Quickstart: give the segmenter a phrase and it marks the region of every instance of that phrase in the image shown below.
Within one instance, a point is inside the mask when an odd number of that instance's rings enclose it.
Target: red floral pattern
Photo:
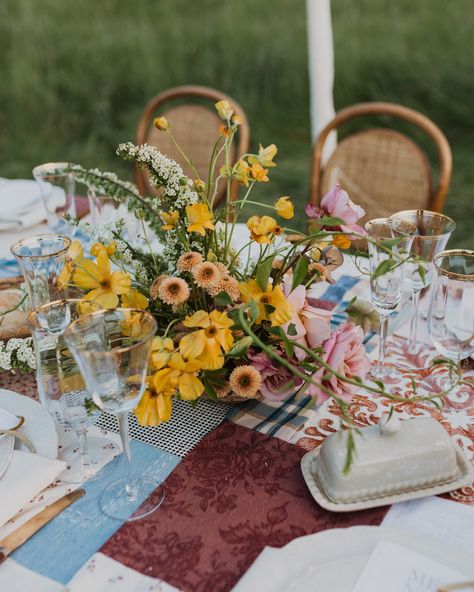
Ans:
[[[100,550],[114,559],[147,575],[162,579],[184,591],[203,592],[223,592],[231,589],[266,545],[280,547],[297,537],[331,528],[365,524],[379,524],[388,508],[382,508],[350,514],[337,514],[328,512],[318,506],[309,493],[300,471],[300,461],[303,451],[288,443],[225,421],[201,441],[178,466],[165,482],[166,498],[161,508],[144,520],[126,524]]]

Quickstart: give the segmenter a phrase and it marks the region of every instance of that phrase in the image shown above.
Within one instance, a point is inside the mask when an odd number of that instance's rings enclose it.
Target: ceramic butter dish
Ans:
[[[456,448],[449,435],[437,421],[432,418],[416,418],[402,421],[392,416],[388,421],[385,417],[379,425],[362,428],[359,433],[354,433],[356,451],[349,473],[344,474],[347,450],[347,431],[340,431],[326,438],[322,445],[317,459],[313,462],[312,471],[327,498],[337,503],[345,503],[382,497],[418,489],[426,488],[450,482],[457,478],[459,472],[456,452]]]

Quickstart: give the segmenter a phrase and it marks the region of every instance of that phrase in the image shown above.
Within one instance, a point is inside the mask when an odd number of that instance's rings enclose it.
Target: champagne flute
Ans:
[[[131,475],[131,453],[129,435],[128,413],[136,406],[142,395],[146,385],[148,362],[153,337],[157,329],[156,321],[149,312],[134,309],[120,308],[91,313],[76,320],[67,329],[64,337],[80,368],[86,384],[94,402],[104,411],[117,415],[123,448],[123,457],[127,462],[127,476],[112,483],[102,493],[99,503],[102,510],[107,516],[126,521],[136,520],[153,512],[163,502],[164,494],[162,486],[157,487],[155,482],[140,475]]]
[[[409,210],[398,212],[389,218],[392,219],[405,220],[416,226],[416,232],[413,238],[411,250],[411,255],[416,257],[416,261],[405,263],[405,282],[412,294],[413,308],[413,315],[411,321],[409,339],[409,347],[412,352],[417,345],[417,328],[419,312],[419,306],[421,290],[430,285],[433,275],[433,266],[432,262],[435,255],[445,249],[447,243],[456,226],[455,222],[449,217],[439,213],[425,210]]]
[[[385,218],[370,220],[365,226],[368,238],[371,296],[372,303],[380,315],[380,331],[378,364],[372,367],[370,374],[371,378],[378,380],[393,379],[398,378],[399,374],[395,368],[386,365],[385,354],[386,340],[389,316],[394,312],[400,303],[404,270],[404,261],[408,256],[411,246],[412,236],[416,230],[415,226],[403,220],[392,220]]]
[[[459,366],[461,361],[473,355],[474,349],[474,250],[446,250],[436,255],[433,260],[435,272],[431,293],[431,297],[428,318],[428,328],[432,342],[441,355]],[[447,395],[448,402],[455,408],[462,408],[466,402],[463,398],[467,395],[467,401],[473,401],[472,389],[455,388],[456,380],[453,375],[453,368],[450,364],[449,371],[441,380],[440,387],[444,390],[453,389]]]
[[[63,340],[63,335],[68,325],[85,313],[101,309],[96,303],[79,299],[63,299],[43,305],[31,312],[28,318],[35,346],[37,387],[40,401],[59,425],[75,431],[79,445],[71,445],[61,450],[61,459],[66,461],[69,469],[60,477],[64,482],[81,483],[91,479],[97,471],[99,465],[105,464],[101,476],[110,469],[110,465],[106,464],[113,454],[118,454],[118,448],[111,440],[101,437],[87,437],[87,431],[99,414],[99,410],[93,403],[86,390],[83,378],[75,361]]]

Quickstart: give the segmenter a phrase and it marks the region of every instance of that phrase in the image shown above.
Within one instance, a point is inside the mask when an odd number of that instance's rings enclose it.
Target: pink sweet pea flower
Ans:
[[[293,313],[291,320],[282,326],[282,328],[289,340],[293,341],[307,347],[312,348],[320,346],[330,335],[330,322],[332,315],[330,311],[311,306],[306,298],[306,289],[304,285],[299,285],[287,295],[287,300],[291,305]],[[294,347],[296,359],[302,360],[308,355],[300,348]],[[288,282],[283,285],[284,292],[287,294],[289,290]],[[293,335],[289,333],[290,324],[294,326]]]
[[[364,334],[362,328],[348,322],[338,327],[323,344],[323,360],[340,374],[350,378],[357,377],[364,380],[370,368],[370,363],[363,344],[363,338]],[[318,382],[338,396],[345,399],[350,399],[358,390],[357,386],[348,384],[333,376],[321,383],[322,377],[328,373],[323,367],[312,375],[313,382],[307,389],[305,393],[317,398],[319,404],[330,398],[328,394],[318,387]]]
[[[365,215],[365,210],[351,201],[346,191],[342,190],[337,183],[321,198],[320,209],[312,204],[308,204],[305,209],[306,214],[311,218],[320,218],[325,215],[341,219],[345,223],[338,228],[345,232],[355,232],[365,236],[365,230],[360,226],[355,223]]]

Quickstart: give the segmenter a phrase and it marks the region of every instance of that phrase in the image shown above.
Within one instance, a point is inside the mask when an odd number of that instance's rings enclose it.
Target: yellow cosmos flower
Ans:
[[[233,171],[233,177],[240,183],[248,187],[249,182],[249,178],[250,168],[249,164],[244,160],[240,159],[234,166]]]
[[[189,232],[196,232],[203,236],[205,235],[206,229],[213,230],[215,227],[213,223],[213,215],[206,204],[198,203],[186,207],[186,213],[189,223],[187,230]]]
[[[71,277],[74,268],[74,264],[71,262],[67,262],[59,274],[56,279],[56,286],[58,290],[65,290],[68,286],[69,281]]]
[[[132,289],[126,293],[121,296],[121,306],[125,308],[132,308],[136,309],[145,310],[148,306],[148,299],[136,289]]]
[[[171,358],[171,356],[175,349],[174,344],[171,338],[154,337],[152,344],[150,356],[150,364],[155,370],[159,370],[165,367],[168,363]]]
[[[190,317],[186,317],[183,323],[188,328],[201,328],[192,332],[182,338],[179,346],[180,352],[184,357],[197,360],[202,364],[202,368],[209,370],[218,369],[222,367],[224,363],[224,358],[222,351],[227,352],[232,347],[234,340],[230,327],[234,324],[225,312],[221,312],[217,310],[213,310],[210,314],[204,311],[199,311],[195,313]]]
[[[163,422],[169,421],[172,413],[172,404],[170,395],[156,392],[153,387],[153,376],[148,376],[148,387],[144,392],[140,401],[134,411],[135,416],[141,425],[148,426],[155,426],[159,425]]]
[[[160,217],[165,224],[160,228],[165,231],[173,230],[176,226],[179,219],[179,212],[175,211],[165,212],[160,212]]]
[[[274,143],[264,148],[260,143],[258,154],[257,156],[249,156],[248,161],[249,159],[250,164],[260,163],[264,167],[274,167],[277,165],[272,161],[276,155],[278,151],[277,147]]]
[[[116,241],[112,241],[109,245],[105,245],[101,243],[94,243],[90,250],[91,255],[97,257],[101,252],[105,252],[109,256],[115,255],[116,249],[116,245],[117,245]]]
[[[222,100],[215,103],[215,107],[220,118],[226,121],[230,120],[232,116],[234,111],[232,106],[228,100]]]
[[[67,254],[67,259],[70,261],[78,261],[82,259],[83,257],[83,249],[81,244],[79,240],[76,240],[72,241],[69,247]]]
[[[343,235],[335,235],[332,240],[332,243],[337,247],[344,250],[344,249],[348,249],[351,245],[351,241],[347,236]]]
[[[275,210],[278,215],[287,220],[293,218],[294,214],[294,206],[289,197],[288,196],[284,196],[275,201]]]
[[[155,373],[153,377],[153,385],[156,392],[163,393],[173,393],[177,391],[180,397],[185,400],[196,400],[204,391],[204,387],[202,383],[196,375],[196,372],[202,368],[201,362],[194,360],[185,360],[180,353],[174,353],[168,362],[168,366]]]
[[[279,326],[289,322],[292,317],[292,308],[285,296],[280,286],[274,287],[269,283],[266,290],[261,290],[256,280],[252,279],[245,283],[240,283],[239,288],[241,293],[242,301],[247,303],[253,301],[257,304],[259,312],[256,322],[260,323],[265,320],[271,321],[272,326]],[[270,311],[267,307],[267,304],[274,308]]]
[[[120,321],[120,327],[123,335],[132,338],[136,339],[142,337],[143,333],[144,326],[143,318],[141,314],[135,312],[131,312],[126,314],[124,320]]]
[[[75,269],[72,275],[72,280],[75,285],[85,290],[90,290],[85,297],[89,300],[97,302],[102,308],[107,309],[117,307],[119,301],[118,296],[127,293],[131,287],[131,279],[129,275],[122,271],[117,270],[111,273],[110,261],[106,252],[102,250],[97,257],[97,263],[87,259],[82,260]]]
[[[162,116],[154,119],[153,125],[158,129],[161,131],[164,131],[170,128],[170,124],[168,120],[164,117]]]
[[[267,177],[268,169],[263,168],[259,163],[256,163],[251,165],[250,169],[250,173],[253,179],[258,182],[268,182],[269,180],[268,175]]]
[[[275,219],[269,216],[252,216],[247,222],[247,226],[250,231],[251,237],[252,239],[261,244],[267,244],[271,242],[276,229],[279,228]]]

